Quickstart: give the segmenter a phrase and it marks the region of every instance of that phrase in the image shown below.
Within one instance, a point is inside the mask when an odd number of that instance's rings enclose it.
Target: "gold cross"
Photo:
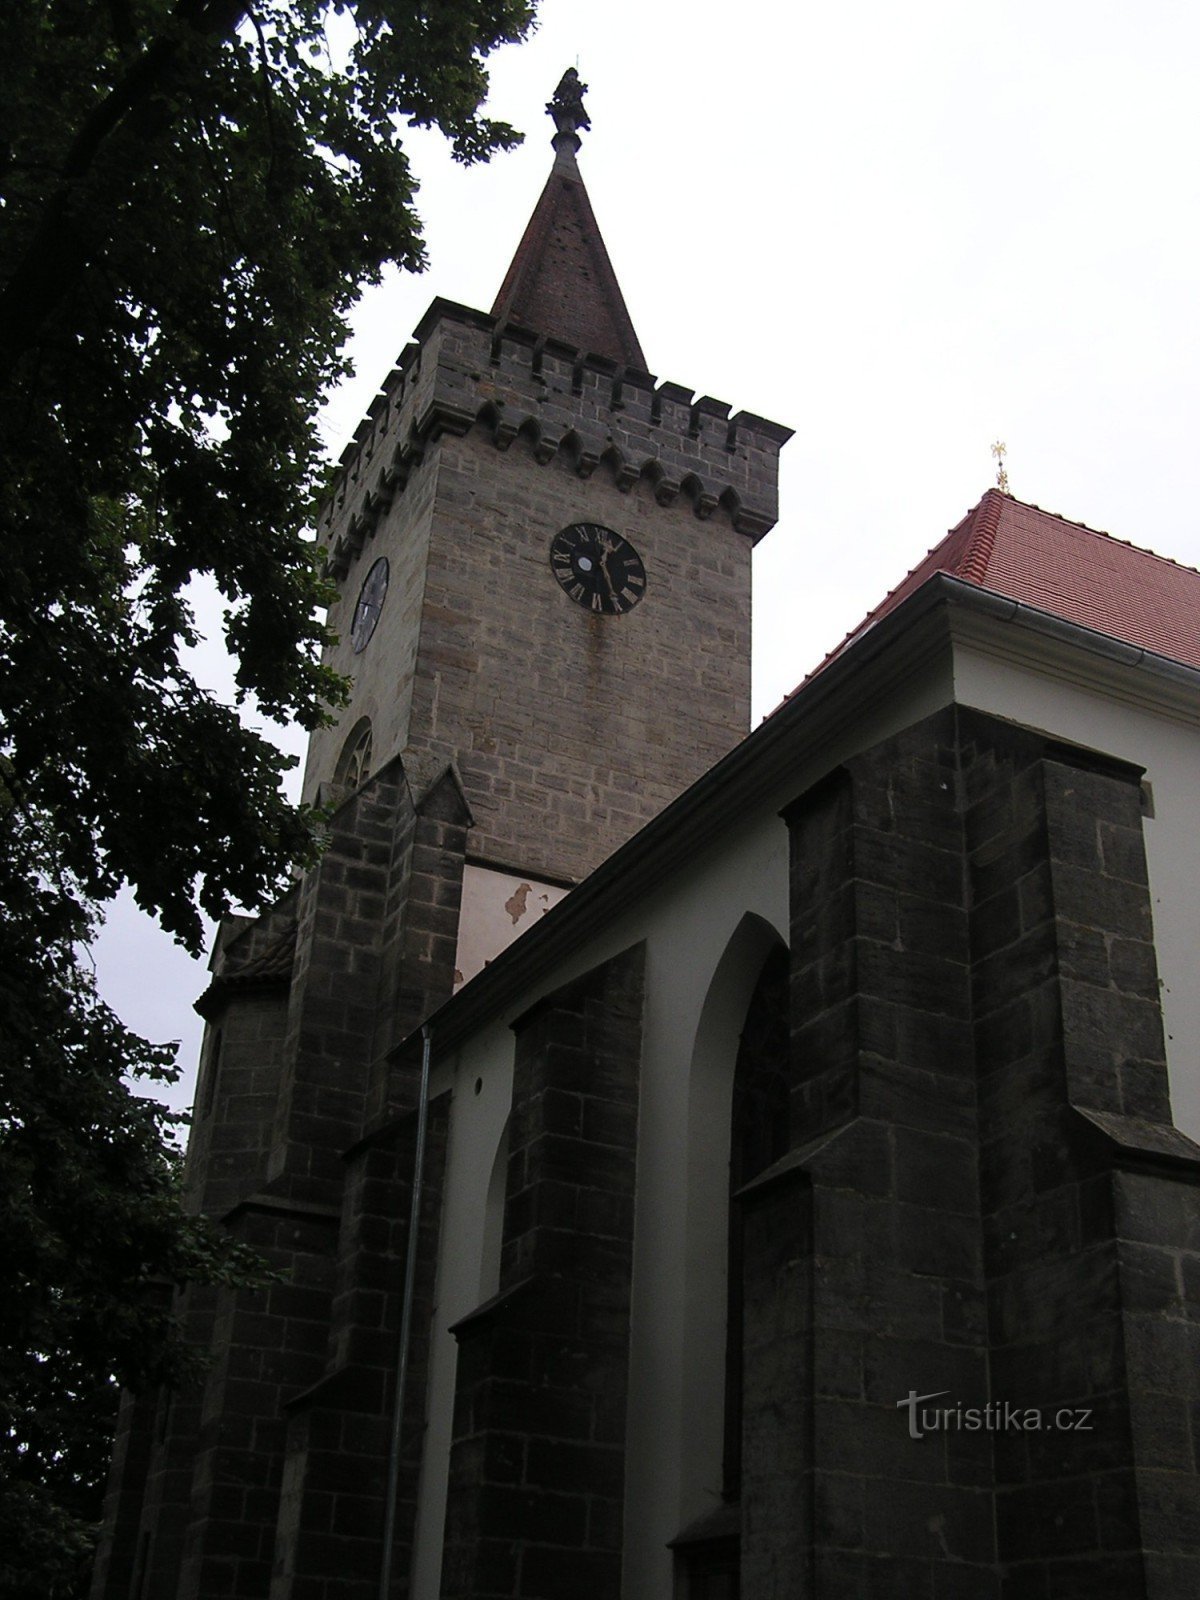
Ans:
[[[997,440],[991,447],[991,451],[997,462],[997,468],[996,485],[1002,492],[1007,493],[1009,489],[1008,478],[1004,461],[1007,449],[1006,443]]]

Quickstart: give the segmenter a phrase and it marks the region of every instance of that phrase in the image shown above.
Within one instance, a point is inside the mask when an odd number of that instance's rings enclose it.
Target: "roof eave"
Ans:
[[[940,572],[875,624],[724,757],[430,1017],[429,1027],[439,1059],[512,1006],[512,996],[523,994],[596,933],[598,922],[610,920],[692,858],[725,828],[729,814],[740,816],[780,787],[797,763],[797,749],[830,737],[832,731],[857,715],[872,676],[893,684],[957,641],[971,637],[971,618],[1021,627],[1036,639],[1099,657],[1119,667],[1147,673],[1200,705],[1200,671]]]

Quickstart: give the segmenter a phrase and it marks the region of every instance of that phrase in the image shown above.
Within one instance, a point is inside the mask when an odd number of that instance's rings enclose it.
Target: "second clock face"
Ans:
[[[550,563],[556,579],[571,599],[593,613],[609,615],[627,612],[643,598],[646,586],[645,568],[637,552],[627,540],[609,528],[593,523],[576,523],[567,527],[554,537],[550,549]]]
[[[365,649],[373,633],[381,613],[388,586],[389,568],[386,558],[380,557],[373,564],[364,581],[354,612],[351,627],[351,640],[353,653],[357,654]]]

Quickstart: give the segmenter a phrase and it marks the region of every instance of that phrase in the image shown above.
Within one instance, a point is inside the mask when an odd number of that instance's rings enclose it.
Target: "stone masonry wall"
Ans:
[[[873,1593],[1045,1600],[1104,1595],[1180,1600],[1197,1590],[1200,1484],[1190,1430],[1198,1372],[1193,1321],[1199,1151],[1170,1126],[1135,771],[973,713],[952,709],[850,762],[792,807],[793,1150],[746,1193],[742,1586],[758,1600],[804,1592],[828,1600]],[[1047,1418],[1087,1415],[1088,1430],[926,1426],[906,1400],[923,1395],[925,1411],[1009,1404]]]
[[[945,724],[908,733],[833,775],[792,809],[793,1154],[750,1188],[746,1216],[743,1592],[766,1598],[808,1592],[823,1599],[873,1593],[996,1595],[987,1438],[977,1435],[913,1440],[897,1403],[910,1391],[986,1394],[986,1315],[979,1222],[966,905],[952,715]],[[785,1506],[790,1496],[802,1508],[794,1525],[761,1510]]]
[[[211,1012],[206,1034],[188,1148],[186,1204],[218,1217],[258,1188],[265,1178],[280,1080],[289,991],[285,982],[244,994],[232,990]]]
[[[417,1118],[413,1111],[347,1153],[347,1187],[343,1203],[325,1376],[288,1403],[288,1438],[270,1600],[376,1600],[379,1590],[405,1263],[408,1247]],[[391,1595],[407,1595],[425,1416],[425,1390],[449,1104],[446,1095],[430,1104],[412,1331],[403,1421]]]
[[[336,1205],[342,1188],[341,1152],[363,1134],[368,1109],[381,977],[381,952],[395,933],[385,922],[395,855],[414,819],[404,768],[394,760],[339,809],[331,821],[327,849],[302,882],[297,907],[297,937],[281,1092],[277,1101],[268,1178],[275,1193]],[[391,900],[393,920],[402,908]]]
[[[373,1129],[413,1106],[417,1075],[411,1060],[396,1050],[453,991],[464,866],[471,817],[455,768],[445,765],[426,790],[415,797],[411,825],[396,831],[386,892],[378,994],[371,1050],[372,1067],[364,1129]]]
[[[435,300],[342,457],[339,472],[319,520],[335,577],[357,558],[380,516],[404,493],[429,439],[444,431],[464,432],[479,417],[491,427],[501,449],[528,423],[535,423],[542,460],[549,460],[569,433],[577,436],[586,474],[611,447],[617,454],[617,467],[631,479],[653,463],[668,495],[688,482],[700,515],[710,514],[720,502],[741,531],[757,539],[777,518],[776,454],[790,431],[745,411],[730,416],[730,407],[674,383],[663,383],[550,339],[499,327],[493,317],[440,299]]]
[[[394,1043],[452,991],[457,915],[468,817],[457,780],[446,772],[414,800],[403,765],[394,760],[340,807],[331,822],[329,849],[288,899],[296,946],[251,924],[236,936],[204,1002],[212,1026],[188,1171],[189,1196],[259,1251],[279,1280],[259,1290],[188,1290],[179,1303],[191,1341],[211,1354],[204,1387],[139,1406],[114,1484],[114,1527],[98,1594],[168,1593],[258,1600],[288,1594],[289,1573],[343,1580],[347,1548],[378,1565],[381,1459],[353,1492],[328,1480],[329,1435],[365,1404],[374,1417],[390,1371],[379,1346],[389,1341],[394,1365],[397,1294],[379,1292],[382,1277],[402,1274],[408,1217],[392,1210],[411,1182],[412,1144],[399,1131],[363,1145],[364,1128],[415,1102],[414,1067],[395,1058]],[[418,1437],[429,1307],[416,1331],[412,1440]],[[434,1160],[423,1271],[430,1275],[438,1189]],[[313,1510],[313,1520],[288,1523],[298,1504]],[[322,1401],[296,1410],[297,1396],[319,1393]],[[347,1182],[346,1151],[359,1150]],[[336,1504],[336,1527],[320,1520]],[[405,1494],[415,1494],[410,1462]]]
[[[547,999],[518,1024],[499,1295],[456,1328],[459,1357],[442,1586],[447,1600],[510,1596],[531,1600],[606,1600],[620,1592],[626,1406],[642,993],[643,949],[637,946]]]
[[[973,995],[980,1102],[981,1178],[993,1392],[1036,1407],[1088,1412],[1086,1428],[1064,1436],[1007,1432],[996,1436],[995,1475],[999,1556],[1005,1596],[1146,1595],[1182,1598],[1200,1582],[1200,1496],[1195,1453],[1179,1450],[1178,1437],[1196,1397],[1200,1341],[1189,1325],[1184,1288],[1189,1261],[1182,1218],[1198,1221],[1196,1149],[1171,1127],[1137,770],[1003,730],[963,712],[960,733],[973,918]]]
[[[353,679],[353,697],[334,726],[315,730],[309,738],[302,797],[314,803],[322,784],[332,781],[346,737],[362,716],[372,725],[373,765],[377,768],[405,747],[408,735],[432,513],[438,486],[438,451],[435,445],[415,467],[404,493],[374,520],[361,556],[340,580],[339,593],[328,613],[328,624],[341,640],[327,657],[336,670]],[[361,587],[375,560],[384,555],[390,565],[386,601],[367,649],[355,655],[351,643],[352,622]]]
[[[181,1552],[159,1551],[151,1593],[171,1594],[179,1600],[210,1600],[217,1595],[239,1600],[266,1600],[271,1579],[286,1437],[286,1401],[316,1381],[323,1371],[334,1270],[337,1213],[330,1208],[293,1201],[276,1204],[265,1198],[241,1207],[229,1225],[279,1273],[279,1280],[257,1291],[220,1290],[215,1313],[212,1355],[188,1459],[191,1495]],[[158,1528],[178,1544],[179,1529],[166,1529],[161,1519]]]
[[[404,764],[393,759],[334,813],[327,850],[302,884],[298,904],[297,950],[268,1178],[273,1192],[337,1204],[342,1186],[341,1154],[370,1127],[412,1103],[412,1083],[394,1071],[391,1048],[452,992],[458,911],[468,816],[456,779],[443,773],[415,801]]]
[[[750,542],[722,518],[699,522],[689,502],[661,505],[646,478],[622,492],[602,469],[583,483],[564,453],[539,468],[524,437],[502,456],[479,430],[439,445],[439,493],[433,521],[409,743],[409,764],[457,762],[474,816],[471,853],[540,877],[580,879],[726,753],[749,730]],[[583,517],[610,527],[634,543],[647,569],[646,598],[627,615],[599,616],[579,607],[557,585],[548,559],[551,540],[563,527]]]
[[[749,546],[775,522],[778,452],[789,431],[680,388],[529,336],[497,333],[491,318],[438,301],[349,453],[321,526],[342,591],[329,616],[341,639],[328,660],[355,680],[352,697],[337,727],[314,736],[305,783],[306,798],[332,775],[343,739],[362,715],[371,718],[377,763],[402,750],[418,787],[450,760],[457,762],[477,824],[471,853],[542,876],[581,878],[749,730]],[[601,521],[631,539],[645,561],[649,584],[642,604],[621,617],[589,617],[560,590],[549,566],[549,545],[563,526],[579,520]],[[350,626],[362,579],[381,554],[390,562],[391,582],[376,633],[361,654],[351,652]]]

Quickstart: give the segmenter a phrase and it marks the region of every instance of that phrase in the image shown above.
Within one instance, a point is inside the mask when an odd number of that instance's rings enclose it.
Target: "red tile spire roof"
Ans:
[[[992,488],[967,515],[809,676],[814,677],[868,628],[895,609],[935,574],[943,573],[1200,670],[1200,572],[1017,499]]]
[[[575,160],[580,141],[577,129],[590,126],[582,100],[586,87],[572,68],[564,76],[547,108],[555,122],[555,163],[491,310],[494,316],[514,326],[561,340],[587,353],[608,357],[621,365],[646,370],[645,360]]]

